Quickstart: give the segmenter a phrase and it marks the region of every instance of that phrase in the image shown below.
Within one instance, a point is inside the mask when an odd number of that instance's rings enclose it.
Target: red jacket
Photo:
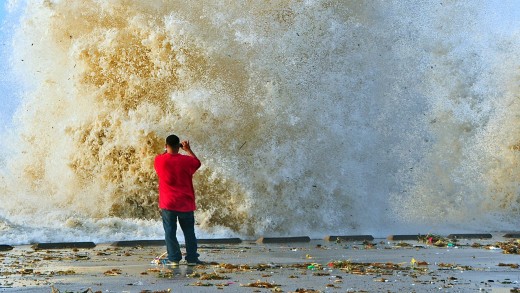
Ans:
[[[195,157],[179,154],[173,154],[166,153],[158,155],[155,159],[154,166],[159,179],[159,208],[181,212],[190,212],[196,210],[195,199],[195,194],[192,181],[193,175],[201,165],[201,162]]]

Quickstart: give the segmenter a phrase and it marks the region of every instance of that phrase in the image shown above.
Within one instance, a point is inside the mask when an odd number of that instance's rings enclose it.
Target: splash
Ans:
[[[471,230],[495,216],[515,226],[519,205],[518,172],[520,135],[515,131],[518,126],[517,65],[504,65],[519,49],[506,46],[515,39],[513,34],[503,34],[495,46],[482,47],[495,36],[477,20],[490,8],[468,3],[403,4],[397,1],[352,3],[341,1],[253,1],[240,5],[186,1],[46,1],[28,4],[23,21],[14,38],[14,67],[34,89],[25,95],[15,117],[16,128],[8,137],[1,190],[3,230],[57,229],[58,239],[72,237],[108,239],[120,235],[149,237],[158,236],[157,184],[152,162],[156,154],[162,152],[164,138],[172,132],[190,141],[204,165],[194,178],[198,199],[197,221],[201,230],[250,236],[268,234],[370,233],[451,226]],[[479,221],[472,219],[475,213],[486,215]],[[495,222],[488,229],[506,229]],[[45,214],[44,221],[27,224]]]

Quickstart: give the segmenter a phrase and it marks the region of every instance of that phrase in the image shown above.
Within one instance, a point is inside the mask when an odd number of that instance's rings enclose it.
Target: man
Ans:
[[[171,135],[166,138],[165,153],[159,155],[155,158],[154,167],[159,179],[159,207],[161,211],[167,249],[168,259],[167,264],[177,266],[182,259],[180,247],[176,237],[177,223],[177,219],[183,232],[186,245],[186,255],[185,259],[188,265],[195,265],[203,263],[198,259],[199,255],[197,252],[197,242],[194,230],[194,225],[195,196],[192,179],[193,175],[201,165],[201,163],[192,150],[188,141],[180,141],[176,135]],[[178,154],[181,147],[188,155]]]

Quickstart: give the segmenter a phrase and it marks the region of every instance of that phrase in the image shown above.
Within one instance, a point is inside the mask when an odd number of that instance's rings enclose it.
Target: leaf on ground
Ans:
[[[258,281],[251,283],[243,285],[245,284],[242,284],[239,286],[243,287],[247,287],[264,288],[273,288],[281,286],[278,284],[273,283],[263,282],[259,280]]]

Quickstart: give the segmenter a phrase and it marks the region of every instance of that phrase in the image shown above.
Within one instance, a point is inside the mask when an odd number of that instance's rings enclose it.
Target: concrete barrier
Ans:
[[[129,247],[144,246],[142,247],[151,246],[166,246],[165,240],[130,240],[128,241],[121,241],[113,242],[110,246],[123,247]],[[197,244],[238,244],[243,241],[239,238],[218,238],[214,239],[197,239]]]
[[[142,247],[149,246],[165,246],[165,240],[130,240],[128,241],[120,241],[114,242],[110,245],[112,246],[119,247],[131,247],[144,246]]]
[[[371,235],[346,235],[344,236],[327,236],[323,239],[326,241],[339,241],[337,240],[344,241],[370,241],[374,240],[374,237]]]
[[[200,244],[238,244],[242,242],[243,241],[239,238],[218,238],[214,239],[197,239],[197,243]]]
[[[57,243],[37,243],[31,246],[34,250],[53,249],[87,248],[88,249],[96,247],[96,244],[92,242],[61,242]],[[256,243],[262,244],[277,243],[309,242],[312,240],[307,236],[299,236],[297,237],[262,237],[256,240]],[[111,246],[122,247],[151,246],[165,246],[165,240],[140,240],[118,241],[111,243]],[[324,237],[324,241],[371,241],[375,239],[372,235],[329,235]],[[198,244],[239,244],[243,242],[240,238],[218,238],[214,239],[197,239]],[[488,233],[470,233],[466,234],[462,233],[460,234],[450,234],[446,238],[457,239],[491,239],[492,235]],[[412,234],[408,235],[390,235],[386,238],[391,241],[417,241],[422,234]],[[520,238],[520,232],[514,232],[503,235],[504,238]],[[8,245],[0,245],[0,251],[9,251],[15,247]]]
[[[9,245],[0,245],[0,251],[9,251],[13,249],[14,249],[14,247]]]
[[[57,243],[37,243],[31,246],[34,250],[53,249],[63,249],[78,248],[88,249],[96,247],[96,244],[92,242],[61,242]]]
[[[420,236],[421,236],[420,234],[416,234],[414,235],[389,235],[387,238],[387,240],[396,241],[409,241],[411,240],[418,241]]]
[[[262,244],[277,243],[284,243],[303,242],[310,242],[310,237],[306,236],[300,236],[298,237],[262,237],[257,240],[256,243]]]
[[[446,238],[455,239],[491,239],[493,235],[489,234],[474,234],[468,233],[470,234],[451,234]]]

